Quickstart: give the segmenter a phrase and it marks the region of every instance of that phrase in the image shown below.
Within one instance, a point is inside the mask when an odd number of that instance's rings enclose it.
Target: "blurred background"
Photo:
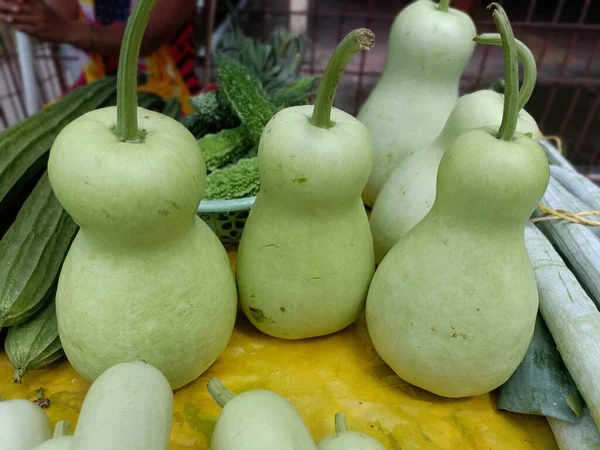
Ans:
[[[561,138],[561,149],[579,169],[594,179],[600,179],[600,6],[600,0],[514,0],[500,2],[508,13],[516,36],[530,48],[536,57],[539,72],[537,86],[526,108],[533,115],[545,136]],[[389,28],[395,16],[408,1],[369,0],[198,0],[198,21],[195,34],[198,50],[196,71],[205,86],[214,80],[206,47],[215,49],[234,20],[244,33],[259,40],[268,40],[276,28],[284,27],[305,37],[307,48],[301,71],[306,74],[321,74],[333,50],[346,33],[357,27],[371,28],[376,36],[376,46],[368,52],[361,52],[350,64],[340,85],[335,106],[355,115],[384,69]],[[36,42],[34,48],[35,81],[41,102],[45,103],[58,97],[78,77],[81,67],[70,47]],[[26,117],[24,94],[25,87],[20,72],[14,36],[10,29],[3,25],[0,37],[0,131]],[[461,94],[492,86],[503,76],[503,62],[501,48],[478,45],[461,81]],[[471,0],[454,0],[451,5],[468,13],[473,17],[480,33],[495,31],[491,16],[485,8],[489,1]]]

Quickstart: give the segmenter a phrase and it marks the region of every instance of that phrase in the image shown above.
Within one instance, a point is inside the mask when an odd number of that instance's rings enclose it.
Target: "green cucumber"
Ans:
[[[48,298],[68,249],[77,231],[77,226],[55,197],[46,171],[23,205],[15,221],[0,241],[0,328],[17,325],[24,322],[40,308]]]
[[[20,383],[23,376],[30,370],[38,370],[46,367],[63,356],[64,352],[59,338],[54,299],[52,299],[29,320],[22,324],[9,328],[5,342],[5,350],[13,366],[14,377],[13,382]]]

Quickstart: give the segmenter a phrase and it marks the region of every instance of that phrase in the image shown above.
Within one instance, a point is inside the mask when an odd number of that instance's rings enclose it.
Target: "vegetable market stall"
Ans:
[[[412,386],[398,378],[376,353],[370,342],[363,318],[348,328],[334,335],[302,341],[284,341],[265,335],[253,327],[242,314],[238,314],[236,328],[226,351],[209,370],[194,382],[175,392],[175,407],[170,449],[176,450],[189,448],[207,450],[209,440],[220,410],[207,392],[206,383],[216,375],[236,393],[258,388],[270,389],[288,398],[299,411],[316,440],[333,432],[334,414],[342,410],[346,413],[350,427],[374,436],[391,450],[432,449],[540,449],[549,450],[558,448],[545,417],[517,414],[496,410],[496,393],[458,400],[444,399]],[[37,389],[43,388],[50,404],[46,411],[53,425],[60,420],[71,420],[75,429],[81,405],[90,384],[78,375],[64,359],[43,370],[30,371],[20,384],[12,384],[13,368],[3,351],[0,355],[0,393],[4,399],[21,398],[35,399]],[[228,253],[234,270],[237,249],[233,245],[228,247]]]

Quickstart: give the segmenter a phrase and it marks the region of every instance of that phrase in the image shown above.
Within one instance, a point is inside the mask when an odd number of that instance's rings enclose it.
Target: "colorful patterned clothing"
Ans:
[[[189,97],[198,94],[201,89],[201,84],[194,71],[195,45],[193,39],[193,31],[196,18],[192,17],[182,28],[172,42],[164,45],[148,56],[139,59],[139,70],[148,73],[148,81],[139,90],[152,92],[160,95],[165,99],[177,95],[181,104],[184,114],[192,111],[188,101]],[[91,24],[109,25],[116,22],[125,23],[136,0],[79,0],[80,15],[82,19]],[[118,57],[107,57],[94,53],[89,53],[78,51],[83,69],[82,75],[73,87],[81,86],[108,75],[117,75]]]

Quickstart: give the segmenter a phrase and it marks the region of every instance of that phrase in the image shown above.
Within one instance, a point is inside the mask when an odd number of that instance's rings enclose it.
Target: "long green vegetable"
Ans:
[[[19,181],[35,174],[36,163],[42,156],[48,152],[52,143],[60,131],[69,123],[83,114],[97,108],[105,102],[114,94],[116,87],[114,78],[106,77],[86,86],[81,87],[71,92],[59,101],[2,132],[0,136],[0,210],[3,205],[4,199]]]
[[[560,205],[560,208],[552,207],[554,209],[564,210],[569,212],[578,213],[594,209],[586,202],[568,190],[566,186],[563,184],[551,173],[548,190],[545,194],[545,200],[554,205]],[[600,227],[588,227],[588,229],[599,237],[600,237]],[[592,215],[582,216],[593,221],[598,220],[598,216]],[[554,169],[566,170],[561,168],[554,166]],[[546,206],[551,206],[548,204],[543,204]]]
[[[600,424],[600,385],[599,381],[600,369],[600,312],[548,240],[535,226],[528,224],[525,230],[525,239],[528,253],[534,268],[540,301],[539,309],[552,335],[563,360],[587,405],[596,424]]]
[[[575,170],[574,166],[552,145],[542,140],[541,144],[551,165],[554,165],[573,170]]]
[[[588,205],[594,210],[600,210],[600,187],[588,178],[574,170],[558,166],[550,166],[551,174],[557,180],[573,195]]]
[[[560,450],[600,450],[600,433],[587,408],[584,408],[584,413],[582,419],[576,424],[572,424],[568,422],[549,417],[548,421],[556,440]]]
[[[46,171],[23,205],[15,221],[0,241],[0,327],[16,325],[24,322],[40,308],[47,299],[51,287],[55,282],[66,254],[78,228],[76,224],[70,216],[62,207],[54,194]]]
[[[252,144],[258,144],[264,127],[274,114],[275,109],[261,83],[259,78],[238,61],[223,55],[218,55],[216,61],[218,66],[217,75],[220,90],[226,98],[231,108],[237,114],[242,124],[247,128]]]
[[[14,326],[9,328],[5,343],[5,350],[13,366],[14,382],[19,384],[23,376],[30,370],[38,370],[46,367],[64,355],[58,332],[54,298],[28,321],[20,325]]]
[[[589,226],[583,225],[562,220],[548,220],[536,223],[565,259],[571,269],[595,302],[600,305],[600,241]],[[569,210],[570,205],[562,201],[568,193],[556,180],[551,179],[546,192],[542,200],[542,204],[556,210]],[[544,214],[539,209],[534,212],[534,217],[540,217]]]
[[[563,362],[551,334],[542,317],[538,314],[533,338],[524,359],[508,381],[499,390],[497,408],[520,413],[542,415],[575,423],[579,421],[582,415],[583,402],[575,384]]]

